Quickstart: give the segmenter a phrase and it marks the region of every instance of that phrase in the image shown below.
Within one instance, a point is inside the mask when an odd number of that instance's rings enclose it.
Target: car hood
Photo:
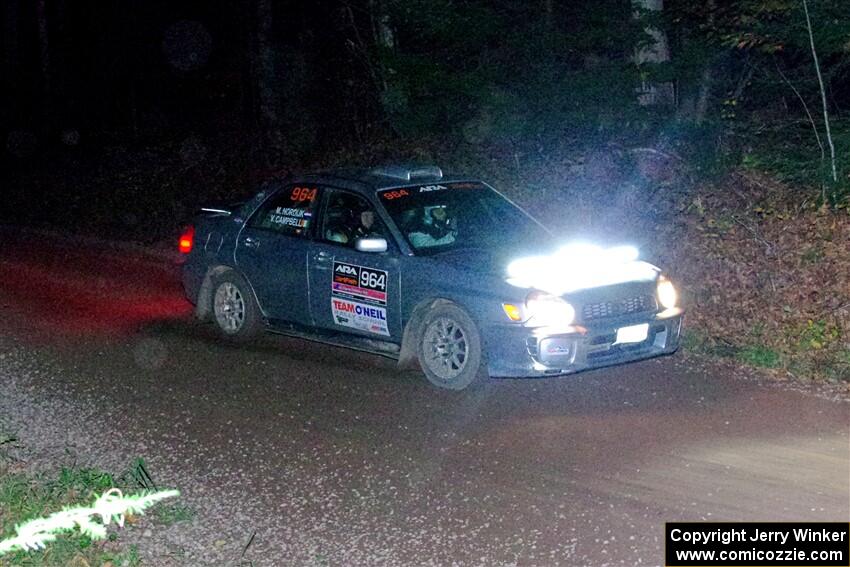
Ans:
[[[491,251],[477,248],[463,248],[442,252],[431,256],[432,260],[448,264],[453,268],[501,277],[505,277],[507,273],[507,267],[515,255],[508,251],[502,250]]]
[[[448,264],[455,268],[496,277],[516,287],[541,290],[557,295],[629,282],[654,281],[661,271],[651,264],[636,259],[637,252],[629,247],[602,248],[582,245],[547,249],[519,247],[491,250],[479,248],[464,248],[443,252],[433,256],[434,260]]]

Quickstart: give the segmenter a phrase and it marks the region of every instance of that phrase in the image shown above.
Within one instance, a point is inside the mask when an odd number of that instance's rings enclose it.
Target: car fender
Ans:
[[[452,292],[444,289],[444,292],[431,294],[420,300],[411,308],[409,316],[405,317],[404,327],[398,361],[399,368],[404,369],[416,368],[418,363],[416,349],[417,331],[422,321],[429,310],[441,304],[455,304],[465,310],[481,330],[486,323],[486,319],[482,317],[481,303],[496,300],[487,296],[474,295],[458,291]]]
[[[220,264],[209,267],[205,275],[199,291],[194,314],[198,320],[205,321],[209,318],[211,313],[212,289],[212,283],[214,278],[219,275],[228,271],[236,272],[247,284],[258,306],[263,317],[266,317],[255,291],[253,285],[247,277],[234,267],[226,264]]]
[[[409,317],[404,325],[402,340],[398,360],[398,367],[401,369],[414,369],[418,366],[418,361],[416,349],[417,331],[428,310],[442,303],[453,303],[450,300],[438,297],[428,297],[414,306]]]

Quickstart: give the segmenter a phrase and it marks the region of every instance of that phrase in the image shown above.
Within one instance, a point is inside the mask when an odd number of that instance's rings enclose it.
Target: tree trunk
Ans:
[[[41,104],[43,127],[45,130],[49,130],[50,120],[51,84],[48,33],[47,11],[46,0],[36,0],[36,8],[39,50],[39,60],[40,66],[42,87],[41,92],[42,97]]]
[[[390,129],[394,130],[391,118],[392,111],[387,107],[386,97],[391,88],[392,69],[387,69],[385,54],[391,52],[395,52],[398,48],[390,14],[387,10],[386,0],[369,0],[368,4],[372,33],[372,41],[374,46],[378,47],[378,57],[371,57],[368,50],[364,52],[364,57],[369,61],[368,66],[373,82],[376,101],[375,116],[376,120],[383,120]]]
[[[708,115],[717,68],[723,60],[721,56],[707,58],[697,85],[688,85],[680,90],[687,94],[680,99],[676,117],[677,121],[702,125]],[[708,18],[707,27],[713,28],[716,8],[715,0],[706,0]],[[743,89],[746,85],[746,80],[738,86]],[[741,95],[742,90],[736,94],[736,99]]]
[[[668,41],[664,31],[654,27],[648,27],[644,30],[652,39],[651,43],[638,49],[634,57],[635,65],[664,63],[670,61],[670,53]],[[645,79],[639,90],[639,100],[642,105],[672,104],[674,99],[673,83],[654,83]],[[632,0],[636,16],[642,11],[646,10],[658,12],[663,11],[663,0]]]
[[[3,2],[4,34],[4,66],[7,70],[7,77],[11,80],[12,74],[12,70],[17,68],[19,64],[19,40],[18,31],[21,25],[19,18],[19,9],[17,0],[6,0]]]
[[[547,32],[551,33],[554,29],[554,0],[543,0],[544,26]]]
[[[830,150],[831,164],[831,174],[833,182],[837,184],[837,172],[835,148],[831,132],[830,122],[825,87],[814,40],[811,21],[808,8],[808,4],[806,0],[802,0],[802,4],[804,9],[811,52],[818,81],[822,104],[823,114],[825,126],[826,139]]]
[[[392,29],[390,16],[385,9],[384,3],[380,0],[369,0],[369,8],[374,44],[382,48],[391,49],[395,48],[395,36]]]
[[[258,94],[260,127],[267,143],[274,148],[279,147],[282,137],[280,130],[280,109],[279,96],[276,89],[275,62],[275,54],[273,46],[272,33],[273,15],[272,0],[257,0],[256,9],[256,35],[257,43],[255,69]]]
[[[699,88],[699,92],[695,109],[693,121],[696,125],[703,125],[708,111],[713,80],[713,71],[712,66],[709,62],[704,69],[701,78]]]

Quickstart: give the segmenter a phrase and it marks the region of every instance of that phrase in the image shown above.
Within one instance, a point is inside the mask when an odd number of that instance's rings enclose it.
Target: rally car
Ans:
[[[602,248],[591,244],[563,242],[517,205],[484,182],[464,176],[445,176],[437,166],[341,170],[267,182],[252,200],[233,207],[205,209],[180,238],[185,292],[200,319],[211,319],[225,337],[244,341],[264,329],[393,357],[402,368],[419,367],[430,382],[439,387],[458,390],[485,382],[488,377],[524,377],[558,375],[671,353],[677,350],[683,315],[675,287],[655,266],[639,260],[637,250],[628,246]]]

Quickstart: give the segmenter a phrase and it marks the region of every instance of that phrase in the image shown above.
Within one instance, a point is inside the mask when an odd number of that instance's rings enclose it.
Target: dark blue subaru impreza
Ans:
[[[403,368],[419,366],[433,385],[458,390],[483,382],[488,378],[558,375],[670,353],[677,350],[683,313],[674,285],[656,267],[639,260],[634,247],[602,248],[584,243],[564,243],[514,203],[483,182],[461,176],[444,176],[438,167],[391,167],[345,170],[268,182],[251,201],[223,209],[205,209],[179,240],[184,256],[183,285],[200,319],[211,319],[226,338],[244,340],[265,329],[394,357]]]

